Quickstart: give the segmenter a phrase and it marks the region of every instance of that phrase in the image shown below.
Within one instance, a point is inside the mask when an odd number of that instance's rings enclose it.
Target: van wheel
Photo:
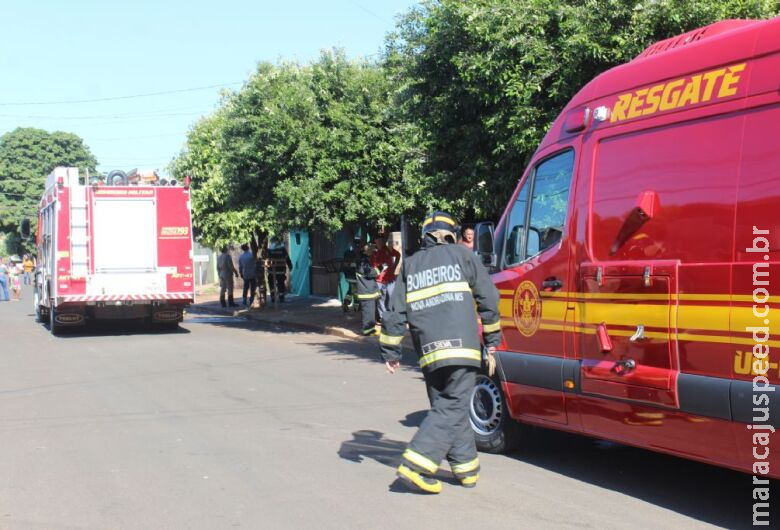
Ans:
[[[476,444],[479,451],[490,453],[507,453],[519,445],[522,430],[521,425],[512,419],[509,414],[504,395],[499,382],[490,378],[485,374],[479,373],[476,378],[476,383],[470,399],[470,424],[475,434]]]

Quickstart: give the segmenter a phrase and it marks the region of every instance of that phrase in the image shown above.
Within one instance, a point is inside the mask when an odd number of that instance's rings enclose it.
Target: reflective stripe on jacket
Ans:
[[[390,300],[389,309],[383,317],[380,344],[382,356],[386,361],[401,359],[401,344],[407,323],[423,370],[429,372],[448,365],[481,366],[481,344],[475,306],[483,325],[483,339],[486,346],[497,346],[501,340],[500,316],[498,310],[499,295],[486,270],[475,254],[461,245],[449,244],[430,246],[422,249],[407,259]]]

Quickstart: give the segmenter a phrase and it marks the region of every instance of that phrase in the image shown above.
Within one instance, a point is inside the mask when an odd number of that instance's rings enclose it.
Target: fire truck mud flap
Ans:
[[[164,308],[153,312],[152,317],[152,322],[157,323],[177,323],[182,321],[183,315],[181,309],[169,308]]]
[[[80,327],[85,325],[86,321],[84,314],[72,309],[57,309],[53,307],[49,311],[49,328],[51,333],[55,335],[59,333],[65,328],[76,327]]]

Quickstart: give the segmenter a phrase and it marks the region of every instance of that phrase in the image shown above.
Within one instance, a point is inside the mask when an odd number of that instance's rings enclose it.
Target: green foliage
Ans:
[[[36,227],[37,206],[43,192],[46,178],[56,166],[78,167],[82,173],[88,170],[94,174],[97,161],[81,138],[71,133],[61,132],[49,132],[33,128],[18,128],[0,137],[0,231],[11,234],[6,240],[6,247],[15,253],[31,251],[33,247],[31,240],[22,240],[19,233],[19,225],[22,217],[31,218],[33,234]]]
[[[173,162],[172,171],[180,178],[187,173],[193,176],[193,205],[195,225],[202,239],[209,244],[249,239],[295,227],[315,228],[333,232],[346,227],[352,230],[364,225],[388,225],[396,221],[402,212],[440,204],[430,191],[430,183],[419,173],[423,160],[419,130],[412,124],[401,121],[391,106],[391,86],[384,70],[368,62],[347,60],[341,51],[324,52],[316,63],[308,65],[263,63],[242,89],[226,96],[220,109],[215,115],[200,122],[190,133],[185,151]]]
[[[403,17],[387,41],[381,64],[347,60],[341,51],[324,52],[313,64],[262,63],[240,91],[226,94],[218,111],[198,123],[190,132],[185,149],[171,166],[177,178],[193,176],[194,223],[202,240],[210,245],[249,239],[258,242],[268,234],[295,227],[335,230],[396,223],[401,212],[413,219],[434,208],[448,209],[461,218],[498,217],[525,166],[556,116],[576,92],[604,70],[632,59],[651,43],[727,18],[767,18],[779,12],[776,0],[426,0]]]
[[[632,59],[649,44],[725,18],[766,18],[779,13],[775,0],[471,0],[430,0],[411,10],[388,38],[384,63],[395,81],[398,105],[407,120],[425,132],[424,148],[428,156],[424,171],[433,176],[446,198],[462,207],[466,212],[497,217],[520,174],[557,114],[580,88],[604,70]]]

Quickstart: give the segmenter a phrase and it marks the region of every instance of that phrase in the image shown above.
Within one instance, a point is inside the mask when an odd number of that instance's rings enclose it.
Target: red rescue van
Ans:
[[[481,376],[473,396],[471,420],[482,450],[503,451],[514,443],[519,431],[511,420],[598,437],[762,475],[780,476],[780,445],[772,432],[780,423],[780,336],[780,269],[780,18],[767,21],[723,21],[651,46],[633,61],[605,72],[585,86],[564,109],[538,148],[497,226],[481,223],[477,228],[477,244],[499,290],[504,342],[498,355],[498,381]]]

